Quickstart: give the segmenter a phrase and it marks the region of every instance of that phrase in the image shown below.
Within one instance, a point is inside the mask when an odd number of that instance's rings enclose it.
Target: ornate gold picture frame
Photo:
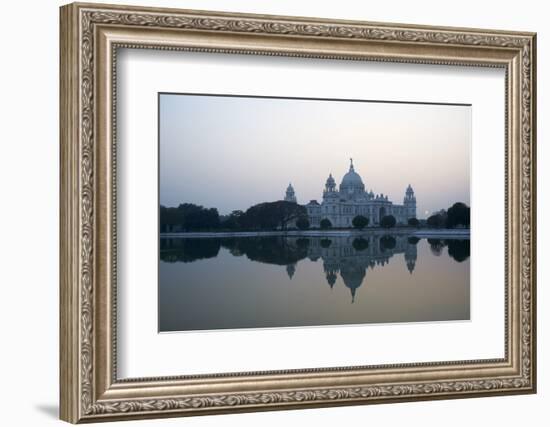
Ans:
[[[60,418],[71,423],[344,405],[348,405],[528,393],[536,392],[536,130],[535,126],[536,36],[532,33],[345,21],[76,3],[61,7],[60,120],[61,149],[60,292]],[[307,58],[501,68],[506,76],[502,95],[505,99],[505,173],[502,177],[505,186],[504,273],[504,358],[300,369],[165,377],[121,379],[117,376],[117,226],[116,203],[117,50],[124,48]]]

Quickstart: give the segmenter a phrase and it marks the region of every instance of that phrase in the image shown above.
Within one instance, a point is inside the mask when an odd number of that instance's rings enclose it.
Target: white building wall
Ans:
[[[330,198],[324,200],[315,210],[308,207],[308,213],[312,226],[317,226],[323,218],[327,218],[331,223],[334,228],[351,227],[353,218],[358,215],[362,215],[369,218],[369,226],[374,226],[378,225],[383,215],[394,215],[398,224],[407,224],[409,218],[416,217],[416,206],[394,205],[391,201],[381,200],[349,201],[351,200],[342,201],[337,198]]]

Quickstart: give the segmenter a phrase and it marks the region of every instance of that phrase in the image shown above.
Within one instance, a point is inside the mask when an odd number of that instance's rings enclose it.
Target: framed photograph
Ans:
[[[60,354],[61,418],[72,423],[297,408],[528,393],[536,392],[536,185],[535,104],[536,38],[534,33],[437,27],[73,3],[61,8],[61,213]]]

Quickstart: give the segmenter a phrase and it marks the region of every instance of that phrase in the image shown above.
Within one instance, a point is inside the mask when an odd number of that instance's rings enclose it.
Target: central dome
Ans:
[[[361,179],[360,175],[356,173],[353,169],[354,168],[350,168],[350,172],[349,170],[344,176],[342,180],[341,185],[346,186],[351,185],[355,186],[359,185],[363,185],[362,179]]]
[[[344,176],[341,182],[340,187],[341,190],[351,189],[356,190],[364,190],[364,185],[360,175],[355,172],[353,164],[352,159],[349,160],[351,161],[349,170]]]

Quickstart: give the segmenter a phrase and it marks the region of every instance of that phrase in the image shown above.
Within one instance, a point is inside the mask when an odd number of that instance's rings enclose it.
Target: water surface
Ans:
[[[405,322],[464,320],[470,319],[470,239],[426,239],[396,234],[381,235],[373,233],[360,236],[302,237],[271,236],[267,237],[177,238],[161,238],[159,273],[159,328],[160,332],[199,330]]]

